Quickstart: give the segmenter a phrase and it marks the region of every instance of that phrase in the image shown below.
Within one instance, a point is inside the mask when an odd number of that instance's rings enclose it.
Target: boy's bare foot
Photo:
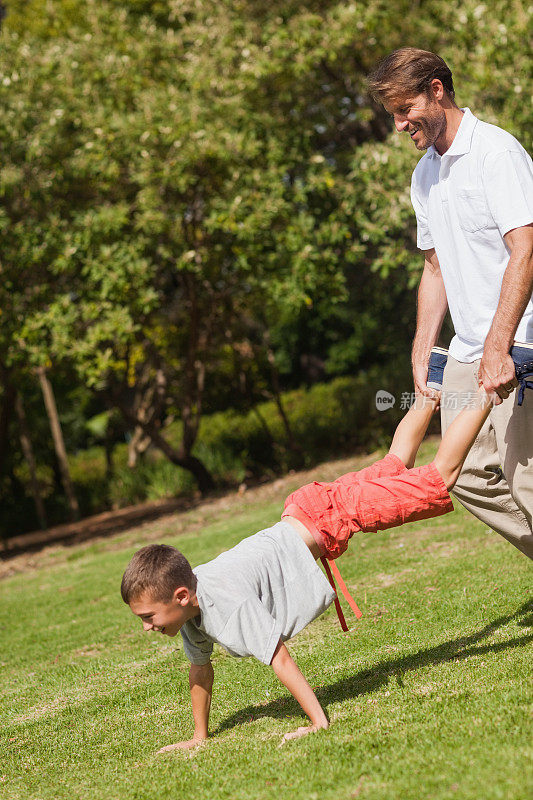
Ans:
[[[197,739],[193,738],[193,739],[180,742],[173,744],[168,745],[158,750],[156,754],[161,754],[177,750],[188,750],[198,746],[203,743],[206,739]]]

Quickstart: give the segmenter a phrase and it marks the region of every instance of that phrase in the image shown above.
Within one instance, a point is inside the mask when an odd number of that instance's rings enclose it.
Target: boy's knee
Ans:
[[[439,459],[437,454],[434,461],[434,464],[442,479],[448,491],[451,491],[454,487],[459,477],[461,470],[461,465],[452,468],[448,465],[442,463]]]
[[[446,487],[448,491],[449,492],[453,490],[455,486],[461,470],[457,470],[457,472],[453,474],[446,477],[445,482]]]

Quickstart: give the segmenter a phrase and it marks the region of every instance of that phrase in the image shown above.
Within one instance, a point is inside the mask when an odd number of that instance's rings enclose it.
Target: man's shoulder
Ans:
[[[474,131],[474,140],[476,147],[480,149],[484,154],[508,151],[524,152],[524,149],[520,142],[510,133],[504,129],[494,124],[478,119]]]

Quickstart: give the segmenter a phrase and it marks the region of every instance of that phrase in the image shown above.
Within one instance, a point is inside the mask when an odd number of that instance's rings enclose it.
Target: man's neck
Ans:
[[[448,108],[445,109],[446,121],[446,125],[441,135],[435,142],[434,147],[441,157],[450,147],[456,135],[462,120],[464,113],[459,107],[452,103]]]

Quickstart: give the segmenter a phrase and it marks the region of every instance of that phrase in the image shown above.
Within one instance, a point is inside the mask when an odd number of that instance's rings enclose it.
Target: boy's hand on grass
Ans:
[[[282,746],[286,742],[290,740],[301,738],[307,735],[328,727],[327,725],[311,725],[309,726],[302,726],[293,731],[286,733],[283,737],[280,746]]]
[[[200,745],[205,741],[205,738],[194,738],[192,739],[168,745],[158,750],[156,754],[161,754],[177,750],[188,750]]]

